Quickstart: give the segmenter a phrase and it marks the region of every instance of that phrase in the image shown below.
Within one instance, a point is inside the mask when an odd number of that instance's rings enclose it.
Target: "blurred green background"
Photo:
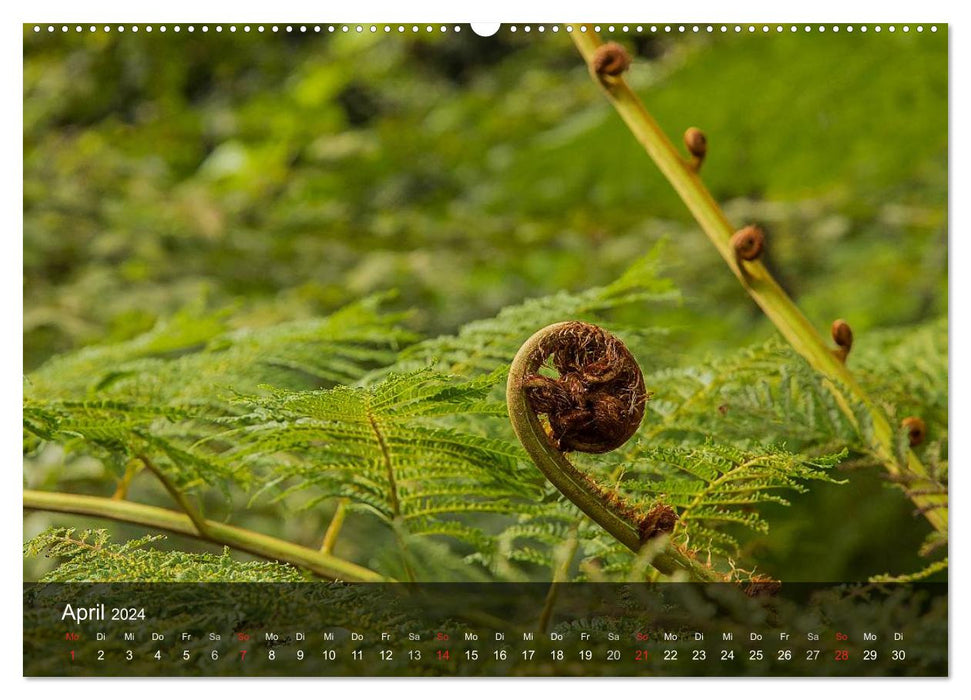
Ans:
[[[409,325],[422,336],[446,333],[527,297],[607,283],[658,240],[665,239],[668,273],[685,295],[685,305],[649,323],[669,326],[685,364],[767,338],[774,333],[597,89],[566,33],[509,31],[481,39],[464,26],[461,32],[343,33],[144,32],[24,33],[24,360],[27,373],[58,352],[132,337],[188,305],[231,310],[231,325],[255,325],[322,314],[373,291],[398,290],[390,306],[410,310]],[[768,262],[805,313],[824,330],[836,316],[849,320],[860,343],[869,329],[913,324],[947,314],[947,32],[794,33],[615,34],[635,55],[630,81],[676,144],[686,126],[698,126],[708,134],[709,152],[702,175],[733,223],[759,222],[769,231]],[[905,498],[883,486],[879,473],[853,472],[854,489],[820,487],[774,517],[772,533],[751,554],[767,566],[808,581],[922,567],[915,554],[923,535]],[[807,539],[805,520],[835,512],[851,512],[854,525],[838,538]],[[319,532],[318,520],[280,522],[254,511],[250,525],[299,540],[301,527]],[[875,552],[867,542],[901,526],[901,542]]]

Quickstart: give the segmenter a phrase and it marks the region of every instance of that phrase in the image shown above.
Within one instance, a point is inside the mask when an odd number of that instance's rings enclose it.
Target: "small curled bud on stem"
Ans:
[[[908,416],[901,421],[901,426],[907,433],[909,444],[912,447],[918,446],[924,442],[926,435],[926,426],[923,420],[916,416]]]
[[[694,171],[699,171],[706,155],[707,151],[707,139],[705,134],[699,129],[695,127],[689,127],[684,134],[684,142],[687,149],[691,156],[690,166]]]
[[[753,261],[757,259],[761,256],[764,246],[764,233],[760,227],[753,225],[749,225],[738,231],[731,237],[731,244],[736,256],[737,260]]]
[[[846,361],[853,344],[853,333],[851,328],[845,320],[838,319],[833,322],[831,329],[831,335],[838,348],[834,353],[839,360],[845,364]]]
[[[631,57],[624,47],[614,42],[608,42],[598,47],[594,54],[591,64],[592,70],[602,84],[607,85],[613,84],[631,65]]]
[[[678,520],[674,509],[658,502],[648,510],[631,503],[618,492],[603,486],[571,463],[566,456],[567,452],[605,453],[623,445],[639,429],[649,397],[640,369],[627,347],[616,337],[595,325],[571,320],[543,328],[524,343],[511,364],[507,385],[507,402],[511,424],[529,456],[551,483],[583,512],[635,553],[651,540],[672,533]],[[697,580],[721,580],[719,575],[668,543],[651,563],[664,574],[683,569]],[[551,366],[558,376],[542,375],[541,368]]]

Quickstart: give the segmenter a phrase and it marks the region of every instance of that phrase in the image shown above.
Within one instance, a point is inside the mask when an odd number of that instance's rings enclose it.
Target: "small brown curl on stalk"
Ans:
[[[831,335],[838,348],[834,353],[841,362],[845,363],[853,344],[853,333],[851,328],[845,320],[838,319],[833,322],[831,329]]]
[[[648,513],[642,516],[638,525],[641,538],[645,542],[661,535],[673,533],[678,520],[677,514],[671,506],[663,503],[656,503]]]
[[[757,226],[753,225],[749,225],[738,231],[732,237],[731,244],[738,260],[753,261],[757,259],[761,256],[764,246],[764,232]]]
[[[595,50],[591,63],[591,68],[602,84],[611,84],[631,66],[631,57],[625,48],[616,42],[609,42],[600,46]]]
[[[705,134],[699,129],[695,127],[689,127],[684,134],[684,142],[687,149],[691,156],[690,166],[693,170],[699,171],[707,152],[707,139]]]
[[[912,447],[918,446],[924,442],[926,435],[926,426],[923,420],[916,416],[908,416],[901,421],[901,426],[907,433],[909,444]]]

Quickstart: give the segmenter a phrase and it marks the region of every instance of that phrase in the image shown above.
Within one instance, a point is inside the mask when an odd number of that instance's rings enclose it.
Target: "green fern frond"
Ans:
[[[147,536],[120,544],[111,543],[107,530],[87,530],[79,531],[74,528],[52,528],[25,542],[23,552],[25,557],[45,556],[62,560],[58,566],[42,578],[42,582],[82,582],[86,581],[123,582],[294,582],[312,579],[308,575],[289,565],[264,562],[241,562],[232,558],[225,549],[221,555],[189,553],[159,550],[152,545],[166,540],[163,536]]]
[[[203,316],[187,312],[126,343],[86,349],[54,359],[27,378],[24,401],[25,451],[31,452],[45,443],[60,443],[70,452],[92,455],[119,471],[129,459],[145,456],[182,488],[204,484],[225,490],[232,483],[247,486],[255,475],[243,466],[223,459],[219,436],[226,430],[219,421],[233,410],[232,398],[241,392],[255,392],[265,382],[292,389],[355,381],[373,367],[391,362],[399,346],[412,340],[410,335],[397,327],[400,316],[383,314],[379,309],[384,297],[376,296],[354,303],[325,318],[286,323],[260,329],[227,330],[223,316]]]
[[[808,481],[823,481],[838,483],[830,474],[834,466],[846,456],[845,452],[813,458],[790,452],[779,446],[767,446],[743,449],[729,444],[718,444],[709,440],[699,447],[659,445],[644,449],[638,458],[628,465],[624,475],[623,487],[643,498],[667,503],[677,510],[681,526],[690,533],[696,545],[702,528],[712,532],[727,524],[739,525],[758,532],[766,532],[768,525],[755,508],[764,503],[789,504],[779,491],[803,492]],[[722,551],[723,538],[713,538],[712,549]]]
[[[948,559],[946,558],[938,560],[931,563],[919,571],[910,574],[900,575],[883,574],[871,577],[870,581],[876,583],[910,583],[923,580],[928,578],[939,572],[944,571],[948,568]]]
[[[111,397],[148,404],[216,404],[234,393],[251,393],[261,384],[297,388],[353,383],[371,369],[392,363],[398,349],[415,339],[399,327],[402,316],[381,313],[384,296],[375,296],[356,302],[324,318],[288,322],[269,327],[228,330],[221,316],[178,315],[149,332],[125,343],[89,348],[53,359],[30,376],[25,392],[38,399]]]
[[[451,427],[442,418],[495,410],[485,397],[503,377],[500,371],[469,382],[456,382],[442,374],[427,369],[404,374],[393,374],[380,383],[367,388],[338,387],[333,389],[301,392],[278,391],[238,401],[245,413],[235,420],[234,436],[240,445],[231,452],[236,459],[280,478],[294,481],[289,492],[311,489],[320,497],[343,497],[374,512],[387,523],[397,523],[413,533],[450,534],[481,545],[481,533],[467,524],[443,528],[443,522],[459,522],[467,514],[506,514],[523,512],[541,492],[538,476],[523,465],[519,445]]]
[[[661,437],[697,440],[713,435],[719,442],[746,442],[756,435],[760,441],[785,441],[799,449],[802,445],[840,443],[853,438],[856,430],[846,419],[823,381],[801,357],[778,341],[774,340],[722,358],[716,359],[695,367],[671,369],[654,374],[646,380],[654,395],[648,405],[649,412],[641,433],[645,440]]]
[[[24,433],[41,440],[60,444],[69,452],[76,452],[97,457],[110,466],[121,468],[130,460],[150,460],[169,475],[178,486],[189,488],[203,484],[224,489],[231,483],[246,484],[252,475],[239,466],[220,458],[219,453],[191,446],[193,442],[206,432],[202,423],[192,420],[192,411],[178,407],[105,400],[75,401],[49,401],[43,404],[27,399],[24,410]]]

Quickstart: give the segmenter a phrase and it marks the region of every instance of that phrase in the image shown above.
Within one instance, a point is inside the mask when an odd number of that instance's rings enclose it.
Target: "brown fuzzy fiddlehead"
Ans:
[[[619,339],[596,326],[580,322],[559,324],[537,344],[530,363],[540,365],[548,358],[559,375],[556,379],[535,372],[526,377],[523,385],[530,405],[535,412],[548,416],[552,445],[561,452],[577,451],[591,453],[604,453],[620,447],[635,433],[642,420],[648,396],[641,371],[631,354]]]
[[[635,433],[641,422],[649,395],[645,388],[643,376],[633,356],[620,340],[597,326],[577,321],[552,324],[537,332],[522,346],[511,364],[507,387],[507,403],[513,428],[531,459],[553,485],[592,519],[632,551],[640,551],[648,541],[673,532],[678,516],[670,506],[659,502],[648,510],[630,503],[618,492],[604,487],[572,464],[564,454],[571,451],[603,453],[620,447]],[[652,562],[662,572],[669,573],[681,569],[700,580],[715,580],[717,575],[668,543]],[[559,376],[553,377],[541,373],[542,367],[551,367]]]

